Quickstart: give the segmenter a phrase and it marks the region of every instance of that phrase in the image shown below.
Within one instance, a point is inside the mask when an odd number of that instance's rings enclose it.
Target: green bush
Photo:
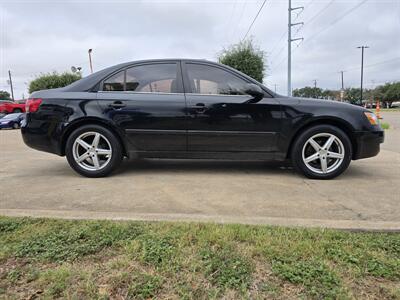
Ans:
[[[221,63],[236,69],[251,77],[260,82],[263,82],[264,72],[266,68],[265,59],[265,55],[264,51],[260,50],[258,46],[255,46],[252,40],[246,40],[231,46],[227,49],[224,49],[220,54],[218,59],[220,63]]]
[[[42,74],[35,79],[30,82],[29,87],[29,94],[35,91],[48,89],[64,87],[82,78],[80,73],[70,73],[66,72],[59,74],[56,72],[50,73]]]
[[[386,129],[386,130],[390,128],[390,124],[389,123],[385,123],[383,121],[380,125],[382,129]]]

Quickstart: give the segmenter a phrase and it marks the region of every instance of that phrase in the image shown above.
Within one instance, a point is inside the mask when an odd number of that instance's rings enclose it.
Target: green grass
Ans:
[[[400,233],[358,233],[321,229],[302,229],[261,226],[152,222],[72,221],[62,220],[0,217],[0,298],[13,299],[28,298],[36,295],[44,298],[99,299],[117,298],[134,299],[164,298],[185,299],[227,298],[232,299],[285,299],[289,298],[312,299],[349,299],[353,298],[400,299]]]
[[[382,129],[388,130],[390,128],[390,124],[389,123],[381,122],[380,125]]]
[[[380,108],[380,111],[383,112],[400,112],[400,108],[399,107],[395,107],[393,108]],[[376,112],[376,109],[373,109],[374,112]]]

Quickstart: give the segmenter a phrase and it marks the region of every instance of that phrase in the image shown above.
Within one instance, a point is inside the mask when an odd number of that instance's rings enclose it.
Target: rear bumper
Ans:
[[[353,156],[354,160],[371,157],[375,156],[379,153],[380,149],[380,144],[384,142],[384,130],[380,131],[371,131],[355,132],[356,144],[357,145],[356,150]]]
[[[21,124],[21,132],[24,143],[28,146],[34,149],[55,154],[62,155],[61,148],[58,136],[60,136],[60,130],[58,125],[52,126],[46,123],[36,121],[32,121],[28,123],[24,119]]]

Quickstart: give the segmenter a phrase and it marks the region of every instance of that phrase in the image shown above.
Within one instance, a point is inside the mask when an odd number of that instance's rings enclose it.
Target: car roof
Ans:
[[[151,59],[132,61],[118,64],[101,70],[87,76],[63,88],[53,89],[54,90],[68,92],[83,92],[90,91],[100,82],[106,77],[111,74],[117,71],[133,65],[140,64],[153,63],[174,62],[172,61],[205,63],[214,65],[219,66],[232,71],[239,74],[243,77],[247,78],[251,82],[260,84],[256,80],[241,72],[226,65],[204,59],[177,58],[165,58],[163,59]],[[265,87],[264,87],[270,94],[275,94]]]
[[[132,65],[146,63],[155,63],[176,61],[187,62],[199,62],[213,64],[222,66],[226,68],[231,69],[230,67],[214,62],[203,59],[166,58],[165,58],[163,59],[150,59],[134,61],[127,62],[118,64],[101,70],[87,76],[65,87],[56,89],[60,91],[77,92],[82,92],[91,90],[94,86],[102,80],[108,75],[114,72]],[[246,74],[241,74],[249,78]],[[237,70],[234,71],[238,72]]]

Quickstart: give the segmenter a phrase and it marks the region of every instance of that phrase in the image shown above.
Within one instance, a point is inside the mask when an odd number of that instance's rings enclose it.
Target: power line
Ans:
[[[335,0],[331,0],[331,1],[312,17],[309,20],[305,21],[306,26],[307,25],[310,24],[316,19],[332,5]]]
[[[247,3],[247,1],[244,1],[242,6],[241,9],[240,13],[239,18],[236,23],[236,26],[234,28],[233,34],[237,32],[240,26],[241,22],[243,18],[244,13],[246,9]]]
[[[248,29],[242,40],[242,41],[245,40],[252,27],[259,15],[265,4],[267,0],[264,0],[256,15],[253,20]]]
[[[367,68],[376,66],[389,63],[397,60],[400,60],[400,57],[397,57],[383,61],[367,65],[364,66],[364,68]],[[346,71],[350,71],[354,70],[359,69],[359,66],[355,67],[348,68],[347,70],[343,70]]]
[[[369,0],[362,0],[362,1],[350,9],[330,23],[329,24],[328,26],[323,28],[307,39],[306,40],[305,42],[307,42],[315,38],[315,37],[331,27],[338,22],[357,9],[362,5],[368,1]]]
[[[348,10],[338,18],[337,18],[333,21],[326,27],[323,28],[319,31],[310,37],[311,38],[306,39],[301,43],[293,50],[289,53],[292,53],[302,44],[314,38],[321,33],[335,24],[345,17],[358,8],[366,2],[369,0],[364,0],[362,1],[350,9]],[[288,57],[288,53],[285,58],[282,60],[275,66],[273,70],[274,70],[284,62],[284,60]],[[331,0],[326,7],[332,2],[335,0]]]
[[[237,1],[239,0],[235,0],[234,4],[233,4],[229,19],[228,18],[228,22],[226,24],[227,27],[230,28],[232,27],[230,26],[234,13],[236,9]],[[229,42],[230,40],[231,34],[227,34],[226,35],[226,41]],[[229,30],[229,33],[232,31],[228,29],[226,32],[228,33]]]

